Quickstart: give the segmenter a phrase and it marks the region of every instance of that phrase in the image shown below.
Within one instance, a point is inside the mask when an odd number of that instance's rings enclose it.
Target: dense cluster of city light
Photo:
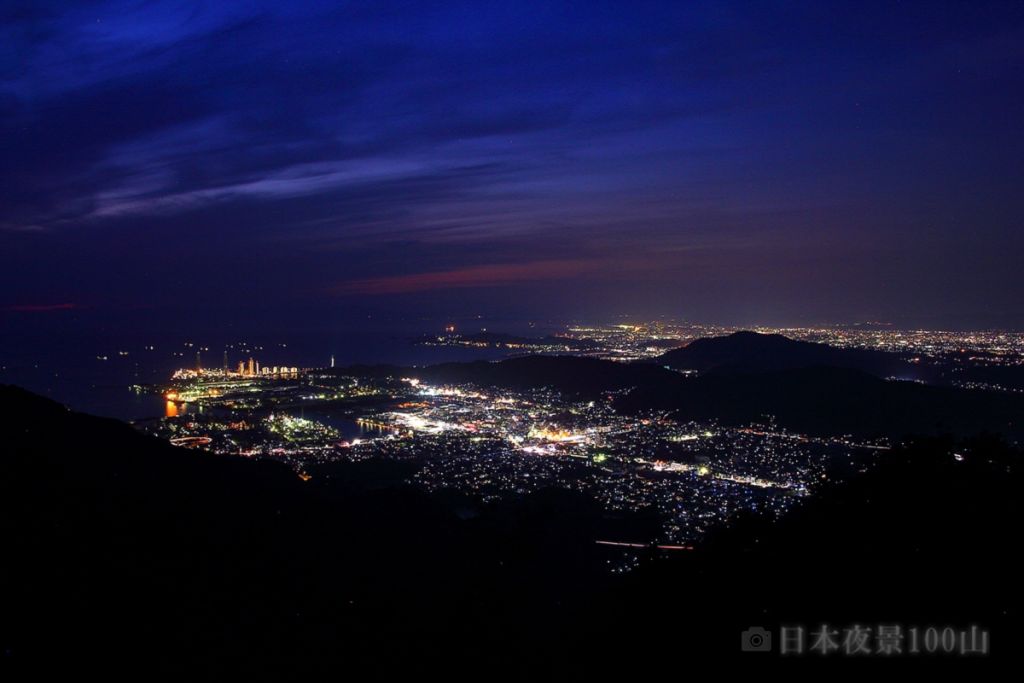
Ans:
[[[815,327],[727,326],[666,320],[592,325],[568,325],[556,335],[537,339],[523,338],[502,339],[502,335],[460,332],[449,326],[444,334],[424,338],[421,343],[437,345],[498,348],[527,353],[571,353],[625,361],[651,358],[700,338],[722,336],[743,330],[751,330],[765,334],[781,334],[792,339],[828,344],[836,347],[878,350],[934,360],[956,360],[967,363],[1024,365],[1024,333],[1004,331],[970,331],[906,330],[880,324]]]
[[[584,400],[547,389],[515,390],[465,384],[429,384],[416,377],[417,372],[335,370],[332,356],[329,368],[265,367],[251,355],[234,367],[204,368],[197,351],[195,367],[174,372],[169,384],[156,388],[167,400],[166,416],[139,426],[180,446],[205,448],[220,453],[287,461],[305,481],[317,476],[317,467],[340,461],[396,460],[413,466],[405,481],[430,492],[455,491],[486,504],[550,488],[576,491],[597,502],[607,515],[657,519],[656,530],[628,538],[594,539],[615,548],[689,548],[710,530],[742,513],[780,515],[826,480],[867,467],[887,443],[858,443],[848,437],[816,438],[785,432],[771,423],[736,427],[682,422],[665,413],[618,413],[613,393]],[[756,328],[760,332],[842,347],[895,352],[908,360],[953,370],[943,381],[981,389],[1015,390],[957,374],[962,369],[994,366],[1004,369],[1024,365],[1024,334],[998,332],[930,332],[898,330],[877,326],[828,328]],[[415,343],[457,346],[498,345],[509,353],[571,353],[622,361],[649,359],[698,338],[730,334],[737,330],[727,327],[660,321],[589,326],[573,325],[558,334],[540,338],[463,334],[450,325],[443,335],[418,339]]]
[[[196,368],[184,368],[176,370],[172,376],[172,380],[211,379],[234,379],[239,378],[296,376],[299,372],[299,368],[282,366],[261,366],[259,361],[250,356],[247,361],[239,361],[236,369],[229,369],[227,365],[227,356],[225,352],[225,360],[223,368],[206,368],[201,366],[198,354]]]
[[[610,540],[676,548],[689,547],[710,529],[742,512],[780,515],[830,476],[866,466],[884,444],[857,445],[842,438],[814,439],[776,429],[771,424],[740,428],[675,421],[665,414],[623,415],[615,410],[611,395],[583,402],[548,390],[516,391],[465,385],[431,385],[411,377],[358,377],[324,371],[307,371],[294,376],[271,379],[240,376],[228,381],[213,376],[176,374],[172,382],[180,406],[182,396],[192,397],[188,407],[143,428],[183,446],[200,446],[220,453],[285,460],[305,479],[316,476],[316,466],[336,461],[362,461],[377,458],[399,460],[416,465],[408,482],[432,492],[453,490],[487,503],[548,488],[570,489],[590,496],[610,515],[642,515],[658,520],[657,530],[648,537]]]

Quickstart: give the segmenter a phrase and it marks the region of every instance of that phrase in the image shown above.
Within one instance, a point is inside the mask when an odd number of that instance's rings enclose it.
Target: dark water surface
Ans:
[[[251,356],[266,366],[283,365],[304,368],[329,366],[333,355],[337,367],[356,364],[424,365],[443,362],[501,358],[508,354],[499,350],[422,346],[413,342],[422,335],[442,332],[443,323],[418,321],[359,321],[325,330],[277,328],[269,321],[266,332],[249,336],[216,333],[192,336],[183,329],[149,334],[143,329],[126,331],[121,325],[114,331],[89,328],[57,320],[6,320],[0,342],[0,383],[18,385],[84,412],[128,421],[163,416],[167,402],[160,396],[130,387],[166,382],[176,368],[196,366],[197,360],[205,367],[222,367],[226,350],[230,368]],[[494,331],[542,335],[551,330],[528,323],[506,321],[499,327],[476,319],[458,324],[460,331],[476,332],[485,327]]]

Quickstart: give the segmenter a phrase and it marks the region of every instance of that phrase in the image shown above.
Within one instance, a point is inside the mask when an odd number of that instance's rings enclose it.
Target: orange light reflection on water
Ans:
[[[177,417],[186,413],[187,412],[186,403],[179,404],[171,400],[167,400],[165,404],[165,417],[170,418]]]

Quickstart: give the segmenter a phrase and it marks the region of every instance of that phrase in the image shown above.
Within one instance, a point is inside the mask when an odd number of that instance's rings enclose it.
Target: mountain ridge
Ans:
[[[908,379],[923,379],[925,375],[921,368],[907,362],[902,355],[883,351],[837,347],[826,344],[791,339],[780,334],[764,334],[752,331],[739,331],[729,335],[697,339],[682,347],[667,352],[651,361],[678,370],[693,370],[701,373],[712,372],[742,373],[778,371],[818,366],[827,366],[860,370],[884,378],[892,376]]]

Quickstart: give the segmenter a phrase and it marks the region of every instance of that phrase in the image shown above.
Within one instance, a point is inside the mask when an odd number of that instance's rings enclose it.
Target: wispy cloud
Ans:
[[[683,295],[713,299],[715,274],[738,289],[791,299],[768,281],[804,280],[803,294],[829,284],[830,271],[840,293],[869,286],[884,299],[905,272],[920,273],[914,296],[942,308],[951,263],[993,263],[957,294],[980,306],[1022,298],[1010,257],[1021,251],[1021,75],[1024,17],[1012,3],[978,0],[951,13],[941,2],[906,2],[883,8],[810,2],[401,3],[278,2],[202,3],[173,0],[96,0],[67,3],[0,2],[0,292],[4,303],[65,300],[68,292],[89,301],[181,300],[180,287],[192,287],[197,299],[248,299],[256,288],[287,302],[312,291],[324,298],[342,267],[351,279],[336,290],[365,294],[452,290],[455,300],[474,288],[578,277],[602,306],[608,299],[598,286],[670,301]],[[862,245],[876,256],[856,275],[843,263]],[[795,251],[817,266],[793,269],[782,260]],[[763,259],[753,285],[747,260],[752,252]],[[673,286],[650,286],[655,273]]]
[[[388,276],[349,281],[342,284],[333,291],[340,294],[382,295],[411,293],[447,289],[489,287],[524,282],[539,282],[571,278],[594,272],[602,266],[602,261],[584,259],[570,260],[543,260],[515,263],[478,265],[448,270]]]

